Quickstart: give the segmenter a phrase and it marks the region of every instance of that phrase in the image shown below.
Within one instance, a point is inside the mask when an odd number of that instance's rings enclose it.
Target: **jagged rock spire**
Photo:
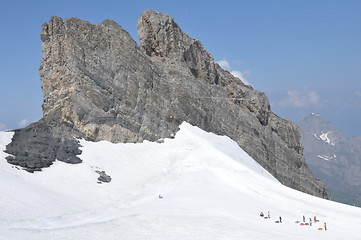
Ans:
[[[215,64],[211,55],[207,52],[199,41],[191,38],[183,32],[170,16],[147,9],[138,20],[140,46],[132,39],[126,31],[113,21],[107,20],[100,24],[94,25],[76,18],[64,19],[53,17],[49,23],[44,24],[41,35],[43,52],[40,74],[44,96],[43,110],[44,116],[40,121],[16,132],[13,142],[7,146],[7,151],[14,156],[8,159],[10,163],[21,166],[30,171],[38,170],[51,164],[55,159],[72,163],[79,163],[76,138],[83,137],[93,141],[106,140],[114,142],[139,142],[145,140],[155,141],[162,138],[174,136],[182,122],[186,121],[207,131],[228,136],[234,140],[258,162],[283,183],[294,188],[320,196],[326,196],[324,187],[310,172],[304,161],[298,128],[295,124],[280,118],[272,112],[267,98],[264,93],[258,92]],[[31,149],[42,149],[41,154]],[[239,99],[250,99],[245,101]]]

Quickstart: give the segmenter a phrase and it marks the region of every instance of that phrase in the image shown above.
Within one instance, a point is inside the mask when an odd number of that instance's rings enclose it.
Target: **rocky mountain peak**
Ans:
[[[307,135],[312,135],[313,137],[330,145],[334,145],[341,141],[343,141],[345,137],[342,131],[338,129],[331,123],[323,119],[320,115],[313,113],[306,116],[301,120],[300,125],[300,126]]]
[[[359,179],[359,175],[361,167],[361,137],[346,138],[342,130],[338,129],[331,123],[327,121],[319,115],[314,114],[310,114],[303,119],[300,123],[300,127],[302,132],[302,136],[301,141],[304,147],[304,153],[307,164],[316,176],[322,180],[326,185],[329,195],[335,200],[350,204],[356,204],[361,207],[361,183]]]
[[[138,34],[140,41],[140,47],[144,50],[146,54],[150,56],[169,57],[177,57],[179,52],[183,51],[185,46],[191,42],[191,38],[181,30],[179,26],[175,22],[173,18],[165,14],[156,12],[152,10],[147,10],[139,16],[138,23]]]
[[[7,152],[13,155],[7,159],[9,163],[19,165],[28,171],[37,171],[44,167],[50,166],[55,159],[71,163],[80,163],[77,138],[84,138],[94,141],[107,140],[113,142],[139,142],[146,140],[162,142],[162,138],[171,137],[179,130],[178,126],[184,121],[210,132],[228,136],[234,140],[250,155],[279,180],[289,186],[319,196],[326,196],[323,185],[312,175],[303,158],[298,127],[294,124],[279,117],[272,112],[267,97],[263,94],[244,84],[237,78],[214,63],[213,58],[204,48],[200,41],[193,39],[183,32],[170,16],[147,9],[139,18],[138,25],[140,41],[139,47],[126,31],[113,21],[107,20],[95,25],[75,18],[63,19],[54,16],[49,22],[44,24],[41,33],[43,56],[40,68],[40,75],[44,97],[43,109],[44,117],[38,122],[32,124],[24,129],[17,130],[12,143],[7,146]]]
[[[169,59],[173,59],[176,61],[184,61],[195,78],[206,78],[207,81],[213,84],[218,84],[220,80],[215,67],[214,58],[205,49],[199,40],[193,39],[183,32],[173,18],[165,14],[156,12],[152,10],[148,10],[141,14],[138,20],[138,33],[140,40],[140,46],[145,52],[149,56],[156,60],[163,61],[172,61]]]

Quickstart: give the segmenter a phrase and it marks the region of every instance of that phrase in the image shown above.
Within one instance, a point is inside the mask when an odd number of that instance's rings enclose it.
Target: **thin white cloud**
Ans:
[[[22,119],[24,120],[22,120],[17,124],[21,127],[24,127],[30,122],[26,119]]]
[[[240,79],[244,84],[249,85],[251,84],[245,79],[245,78],[243,73],[239,71],[235,70],[230,72],[233,76],[234,76]]]
[[[288,91],[287,94],[286,98],[281,101],[280,105],[286,106],[290,106],[299,108],[311,106],[315,106],[320,105],[320,98],[317,92],[312,90],[310,90],[304,89],[306,90],[298,91]]]
[[[228,71],[230,71],[231,67],[228,61],[226,60],[222,60],[215,62],[218,64],[224,69]]]
[[[0,122],[0,131],[7,130],[7,126],[3,123]]]
[[[355,92],[357,96],[361,97],[361,91],[359,90],[358,90]]]
[[[233,76],[237,77],[242,80],[243,79],[243,75],[242,72],[235,70],[230,72]]]
[[[251,72],[248,70],[243,71],[243,72],[236,70],[232,70],[232,68],[230,64],[227,60],[221,60],[216,62],[218,64],[224,69],[228,71],[234,76],[240,79],[243,83],[247,85],[251,85],[245,78],[245,76],[250,76]]]

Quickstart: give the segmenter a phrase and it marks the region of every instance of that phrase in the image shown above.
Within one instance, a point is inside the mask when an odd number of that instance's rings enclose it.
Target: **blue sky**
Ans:
[[[269,98],[272,110],[282,117],[297,122],[308,113],[315,112],[346,132],[348,136],[361,134],[360,118],[361,110],[361,0],[305,0],[301,1],[295,0],[201,1],[115,1],[111,0],[101,1],[67,1],[46,1],[42,0],[26,1],[2,1],[0,3],[0,48],[1,52],[0,59],[0,129],[12,129],[22,127],[41,118],[42,94],[38,69],[41,61],[41,48],[40,33],[42,23],[49,21],[50,17],[56,15],[64,18],[75,17],[94,23],[101,23],[105,18],[113,19],[133,36],[138,41],[136,25],[138,16],[146,9],[151,9],[171,15],[185,32],[201,41],[205,47],[214,57],[215,61],[221,61],[228,70],[240,75],[256,89],[265,92]]]

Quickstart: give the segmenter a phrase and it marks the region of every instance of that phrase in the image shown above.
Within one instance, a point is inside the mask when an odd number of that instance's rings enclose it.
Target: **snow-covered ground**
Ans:
[[[128,240],[141,239],[172,239],[176,240],[195,239],[238,239],[328,239],[361,239],[361,209],[317,198],[286,187],[281,184],[249,156],[234,142],[227,137],[205,132],[184,122],[174,139],[165,139],[164,143],[114,144],[104,141],[95,143],[81,140],[83,163],[75,165],[56,162],[50,167],[34,174],[28,173],[6,163],[6,154],[2,151],[11,139],[12,133],[0,132],[0,239],[13,240],[55,240],[124,239]],[[97,170],[106,172],[113,180],[109,183],[99,184]],[[310,218],[316,217],[321,221],[310,226],[300,226],[296,221],[302,222],[303,215],[308,223]],[[261,210],[265,213],[270,212],[271,219],[264,219],[259,216]],[[327,222],[327,231],[317,229],[322,227]],[[281,215],[283,223],[275,223]]]

